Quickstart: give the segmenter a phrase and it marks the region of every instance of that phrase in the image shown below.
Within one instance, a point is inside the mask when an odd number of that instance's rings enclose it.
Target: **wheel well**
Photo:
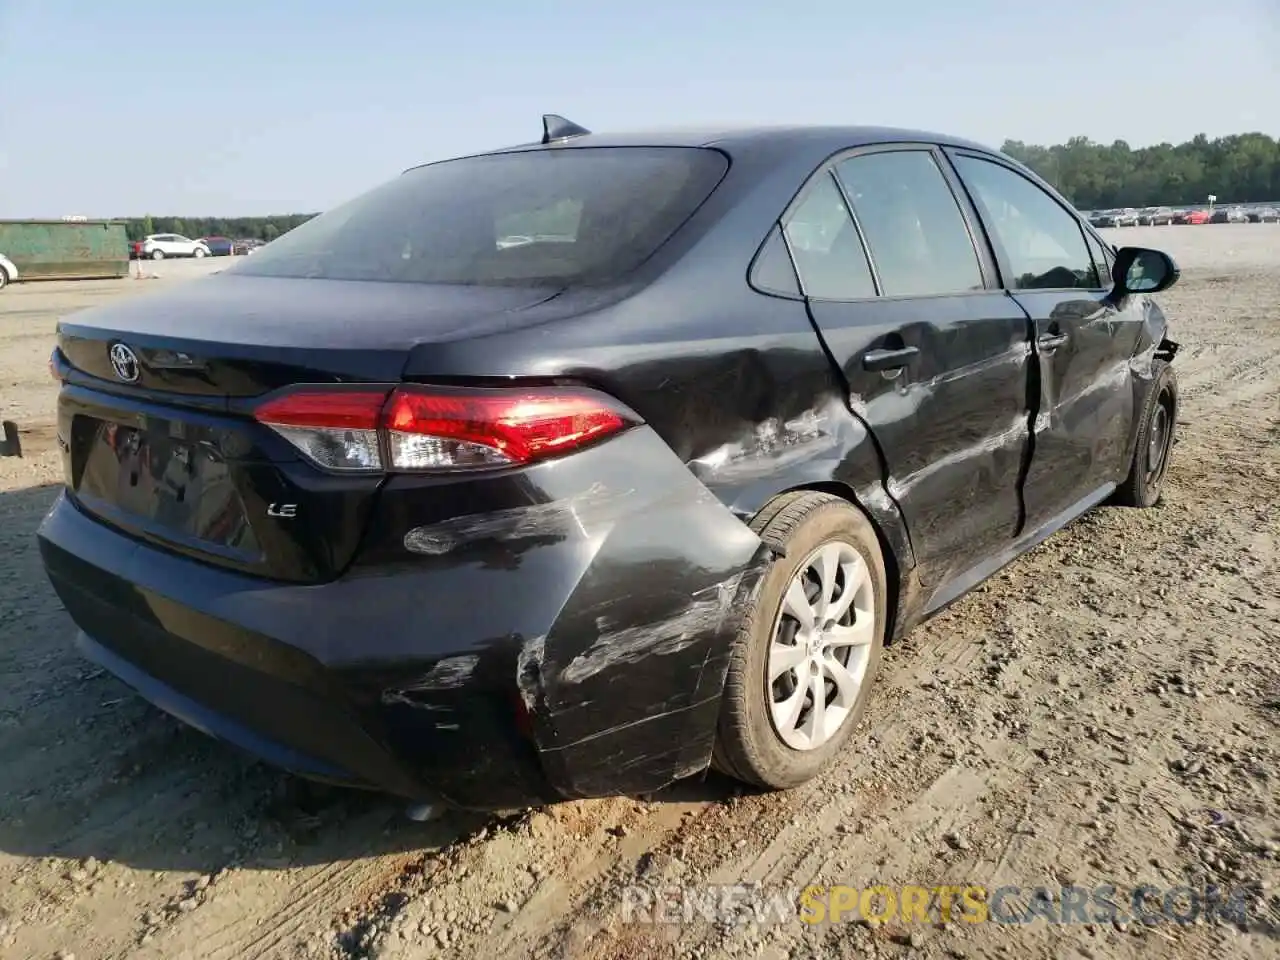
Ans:
[[[839,481],[820,481],[801,485],[779,492],[778,496],[798,491],[809,491],[825,493],[842,498],[860,511],[870,524],[877,537],[885,567],[887,598],[886,645],[891,642],[895,632],[901,588],[902,573],[899,560],[880,525],[858,499],[852,487]]]

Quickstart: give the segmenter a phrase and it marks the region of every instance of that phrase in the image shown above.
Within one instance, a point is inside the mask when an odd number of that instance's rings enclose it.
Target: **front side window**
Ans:
[[[1100,239],[1090,232],[1086,232],[1086,236],[1090,249],[1099,281],[1098,285],[1099,289],[1111,286],[1110,280],[1114,258]]]
[[[421,167],[296,227],[227,272],[259,276],[476,285],[525,284],[563,285],[612,282],[636,268],[668,240],[718,185],[728,166],[722,153],[704,148],[635,147],[534,150],[459,159]]]
[[[1098,289],[1101,285],[1082,227],[1077,218],[1037,185],[1020,174],[993,161],[962,155],[957,158],[957,167],[1010,267],[1011,276],[1005,278],[1006,286],[1015,289]]]
[[[863,246],[840,191],[830,174],[824,173],[810,185],[804,197],[784,222],[784,233],[806,296],[819,299],[847,300],[875,297],[876,289]]]
[[[930,151],[910,150],[864,154],[838,163],[837,170],[868,243],[884,296],[921,296],[956,294],[985,288],[980,263],[958,203]]]

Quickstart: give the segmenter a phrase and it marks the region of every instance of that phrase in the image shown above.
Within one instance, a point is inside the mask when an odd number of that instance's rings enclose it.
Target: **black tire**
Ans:
[[[204,249],[197,247],[193,252],[192,256],[197,259],[202,258],[208,255]]]
[[[739,630],[731,657],[723,693],[712,766],[722,773],[749,784],[770,789],[789,789],[814,778],[846,744],[863,714],[879,665],[887,622],[887,584],[879,541],[869,521],[857,508],[837,496],[809,491],[798,491],[775,498],[752,520],[751,527],[764,541],[784,547],[786,555],[775,560]],[[785,593],[792,579],[819,545],[838,541],[853,547],[868,565],[875,603],[875,626],[865,674],[853,708],[841,726],[824,745],[808,751],[786,746],[774,728],[770,710],[766,662]]]
[[[3,290],[7,285],[9,281],[7,271],[4,267],[0,267],[0,290]]]
[[[1113,502],[1119,505],[1143,508],[1149,508],[1159,502],[1175,439],[1178,404],[1178,386],[1176,374],[1168,362],[1157,360],[1153,362],[1153,375],[1141,412],[1129,474],[1113,495]]]
[[[162,260],[166,257],[162,249],[156,248],[149,255],[151,259],[156,260]]]

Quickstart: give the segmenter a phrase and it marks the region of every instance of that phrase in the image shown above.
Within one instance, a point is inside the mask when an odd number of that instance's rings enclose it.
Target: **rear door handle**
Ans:
[[[900,369],[906,366],[919,352],[917,346],[905,346],[900,348],[875,350],[867,352],[863,357],[863,367],[869,371],[883,371]]]
[[[1039,337],[1037,343],[1042,351],[1051,351],[1064,344],[1068,338],[1067,334],[1063,333],[1058,333],[1054,334],[1047,334]]]

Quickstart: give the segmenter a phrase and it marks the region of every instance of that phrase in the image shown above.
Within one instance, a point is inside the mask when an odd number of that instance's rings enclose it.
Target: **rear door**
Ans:
[[[1009,292],[1034,320],[1037,384],[1032,457],[1024,487],[1028,530],[1055,526],[1107,494],[1109,485],[1123,479],[1134,405],[1129,363],[1140,334],[1143,317],[1142,297],[1130,297],[1118,304],[1112,303],[1109,272],[1098,269],[1097,258],[1110,259],[1100,241],[1067,204],[1015,167],[992,155],[955,150],[951,156],[987,227]]]
[[[923,582],[943,584],[1007,548],[1020,524],[1019,477],[1028,448],[1028,367],[1030,330],[1025,312],[998,288],[994,264],[978,237],[972,211],[960,197],[937,149],[927,145],[896,145],[855,150],[824,166],[811,180],[785,220],[785,234],[803,284],[814,323],[845,380],[852,409],[869,424],[885,461],[888,489],[906,517]]]

